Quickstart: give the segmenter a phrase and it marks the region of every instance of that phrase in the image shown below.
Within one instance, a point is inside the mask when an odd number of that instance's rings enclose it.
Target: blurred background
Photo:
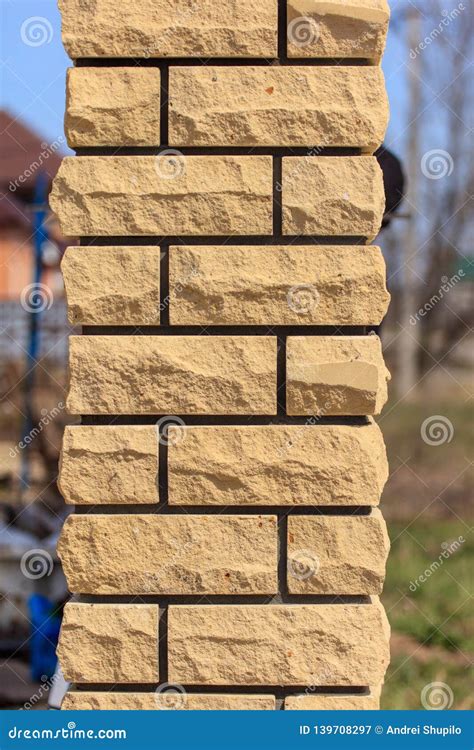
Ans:
[[[378,155],[386,176],[387,206],[386,224],[378,239],[386,259],[392,305],[380,332],[392,378],[389,402],[379,420],[387,442],[391,472],[382,503],[392,542],[383,599],[392,625],[392,661],[383,694],[383,709],[472,708],[470,668],[474,649],[472,590],[474,552],[471,534],[473,499],[473,357],[474,276],[473,217],[469,201],[473,186],[472,10],[467,3],[391,0],[392,20],[383,66],[393,113],[384,146]],[[65,72],[70,63],[61,45],[59,16],[55,0],[1,0],[0,197],[0,707],[45,708],[55,685],[55,644],[67,591],[55,554],[55,543],[67,512],[55,484],[61,433],[68,420],[65,411],[68,324],[59,264],[68,242],[47,210],[47,194],[62,157],[68,152],[63,130]]]

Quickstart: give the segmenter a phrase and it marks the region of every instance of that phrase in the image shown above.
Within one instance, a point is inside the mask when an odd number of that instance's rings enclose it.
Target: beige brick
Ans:
[[[58,656],[65,680],[77,683],[158,683],[158,631],[159,609],[157,605],[129,604],[89,604],[69,603],[65,606],[58,649]]]
[[[278,591],[277,574],[277,518],[272,516],[124,515],[95,515],[75,515],[67,518],[57,547],[70,592],[99,595],[218,594],[273,594]]]
[[[276,338],[256,336],[71,336],[70,341],[70,388],[67,403],[70,414],[195,414],[276,414]]]
[[[388,0],[324,0],[288,0],[288,56],[296,58],[364,58],[376,63],[380,61],[385,47],[390,13]]]
[[[323,694],[292,696],[285,699],[284,706],[285,710],[307,710],[320,711],[343,710],[355,711],[364,710],[379,710],[380,706],[380,689],[366,694],[347,695],[337,694]]]
[[[365,237],[371,242],[380,230],[385,208],[385,198],[382,172],[375,157],[368,156],[340,157],[309,157],[283,157],[282,203],[283,207],[283,233],[287,235],[352,236]]]
[[[172,505],[350,505],[378,505],[383,487],[389,474],[382,435],[377,425],[372,424],[357,426],[340,425],[334,426],[312,424],[292,426],[275,425],[259,426],[217,426],[170,428],[171,442],[169,449],[169,500]]]
[[[165,691],[148,693],[102,692],[71,691],[67,693],[61,706],[62,710],[190,710],[275,710],[276,706],[275,696],[270,695],[206,694],[188,693],[179,691],[173,692],[171,688],[169,694]]]
[[[358,416],[379,414],[387,400],[387,384],[389,373],[384,364],[380,338],[372,336],[302,337],[290,337],[287,342],[287,410],[290,415],[329,415]]]
[[[389,625],[383,608],[378,601],[374,604],[294,605],[250,605],[170,606],[168,619],[169,681],[180,684],[225,685],[348,685],[361,686],[373,682],[382,682],[389,658]]]
[[[154,146],[160,144],[160,70],[156,68],[146,68],[135,66],[130,68],[96,67],[85,67],[69,69],[67,76],[67,102],[65,124],[65,130],[69,146],[73,148],[100,146]]]
[[[170,248],[170,319],[172,325],[280,325],[303,324],[326,325],[362,325],[379,324],[386,313],[390,297],[386,289],[384,260],[380,248],[361,246],[226,246],[174,246]]]
[[[272,156],[186,156],[169,152],[156,156],[90,156],[65,158],[54,181],[49,203],[59,219],[63,233],[68,236],[86,236],[227,235],[272,235]]]
[[[96,325],[160,325],[160,247],[95,247],[83,246],[67,248],[61,266],[68,302],[68,316],[71,324]]]
[[[170,68],[170,142],[177,146],[299,146],[358,147],[371,154],[382,144],[388,121],[389,111],[383,76],[380,68],[360,67],[269,66],[265,67],[199,67]]]
[[[118,6],[116,0],[95,0],[91,3],[83,0],[59,0],[59,6],[62,13],[62,29],[64,46],[71,58],[92,57],[122,57],[145,58],[176,57],[183,56],[195,58],[224,57],[277,57],[277,0],[261,0],[257,3],[247,0],[216,2],[212,0],[157,0],[122,0]]]
[[[389,550],[390,544],[385,522],[379,510],[374,508],[370,515],[346,516],[293,516],[288,519],[288,570],[287,579],[289,593],[297,594],[373,595],[381,593],[385,575],[385,565]]]
[[[59,476],[59,484],[61,492],[67,504],[87,505],[92,504],[150,504],[159,502],[158,487],[158,438],[155,426],[81,426],[66,426],[63,439]]]

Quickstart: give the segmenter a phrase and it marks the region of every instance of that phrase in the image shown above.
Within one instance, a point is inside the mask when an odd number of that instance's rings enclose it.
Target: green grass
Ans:
[[[392,548],[389,559],[383,600],[392,626],[393,638],[392,660],[383,694],[382,707],[388,709],[420,709],[420,695],[424,686],[432,682],[445,682],[453,692],[454,699],[452,708],[468,708],[470,683],[469,664],[474,652],[474,613],[472,603],[472,572],[474,568],[474,542],[463,522],[425,519],[415,523],[405,531],[406,523],[389,523]],[[444,550],[443,544],[450,544],[460,537],[465,540],[448,559],[440,558]],[[418,577],[431,567],[432,572],[423,583]],[[436,561],[439,565],[436,570],[433,565]]]

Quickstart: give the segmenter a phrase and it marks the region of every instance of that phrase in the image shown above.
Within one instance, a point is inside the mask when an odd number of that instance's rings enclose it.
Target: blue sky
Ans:
[[[61,44],[60,17],[56,0],[0,0],[1,12],[1,95],[0,106],[7,109],[31,126],[50,143],[63,134],[63,116],[65,104],[65,71],[71,64]],[[392,112],[392,118],[387,138],[394,150],[400,152],[402,145],[397,134],[403,132],[404,112],[404,60],[407,56],[402,44],[393,31],[390,36],[383,66],[386,77]],[[34,46],[42,38],[43,44]],[[31,44],[24,42],[25,37]]]

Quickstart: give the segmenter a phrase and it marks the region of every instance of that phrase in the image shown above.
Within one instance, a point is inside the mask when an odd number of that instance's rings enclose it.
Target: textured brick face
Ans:
[[[374,414],[379,414],[387,399],[387,382],[389,375],[384,365],[380,340],[377,336],[345,337],[289,337],[287,345],[287,387],[288,413],[294,415],[307,415],[318,414],[331,416],[342,415],[351,415],[360,416]]]
[[[338,69],[310,67],[195,67],[170,68],[170,142],[179,146],[245,146],[252,145],[291,146],[312,146],[317,143],[332,146],[360,147],[372,153],[382,142],[388,121],[388,112],[382,71],[378,68],[342,68]]]
[[[169,594],[273,594],[277,592],[277,549],[276,518],[269,516],[198,516],[116,515],[81,515],[68,519],[62,533],[58,550],[70,590],[86,594]]]
[[[282,203],[283,207],[283,231],[284,235],[358,236],[373,240],[380,228],[385,208],[385,199],[382,172],[375,157],[314,157],[288,157],[283,159]]]
[[[374,424],[360,426],[334,426],[318,425],[234,427],[234,426],[170,428],[171,442],[169,449],[169,502],[173,505],[337,505],[358,506],[377,505],[388,474],[384,445],[379,428]]]
[[[67,426],[64,433],[59,474],[60,488],[66,503],[82,505],[95,504],[158,503],[158,438],[156,428],[151,426]]]
[[[384,51],[390,13],[390,9],[387,0],[329,0],[288,0],[288,55],[294,58],[364,58],[378,63]]]
[[[381,605],[377,603],[372,605],[331,605],[205,606],[171,606],[169,613],[169,676],[171,681],[181,684],[226,685],[357,685],[367,681],[377,683],[382,680],[388,660],[389,625]]]
[[[85,157],[64,159],[56,178],[50,200],[51,206],[58,216],[64,234],[90,236],[216,235],[253,234],[270,235],[272,231],[272,167],[271,156],[184,156],[180,154],[155,156]]]
[[[70,414],[195,414],[276,414],[276,339],[267,337],[220,337],[82,336],[70,338],[70,389],[67,403]]]
[[[159,247],[69,247],[64,254],[61,265],[68,301],[69,322],[74,325],[113,325],[119,322],[130,325],[160,325],[160,264],[161,252]]]
[[[80,683],[154,683],[158,681],[158,629],[159,611],[158,606],[137,604],[122,605],[108,604],[104,605],[69,603],[65,606],[58,652],[65,680]]]
[[[65,158],[54,183],[50,201],[65,235],[74,238],[62,261],[70,324],[85,327],[70,339],[69,412],[82,422],[65,428],[58,482],[67,504],[79,506],[65,522],[57,549],[74,599],[66,605],[58,653],[65,677],[73,683],[62,708],[74,710],[376,710],[388,660],[389,625],[377,597],[382,590],[390,538],[378,506],[389,471],[381,432],[373,419],[386,403],[388,379],[379,338],[368,331],[382,322],[389,302],[382,251],[370,244],[379,231],[385,209],[383,177],[374,152],[383,141],[389,114],[381,63],[390,10],[383,0],[59,0],[65,49],[77,63],[67,72],[67,140],[78,156]]]
[[[66,50],[72,58],[89,57],[129,57],[133,58],[174,57],[184,56],[201,58],[218,57],[257,57],[268,58],[275,57],[277,52],[277,0],[259,0],[258,4],[250,0],[240,0],[236,2],[217,2],[210,0],[154,0],[123,0],[118,7],[116,0],[96,0],[92,3],[81,0],[58,0],[63,22],[63,39]]]
[[[170,321],[176,325],[207,325],[211,324],[244,325],[366,325],[379,323],[387,310],[389,298],[385,283],[385,264],[379,248],[355,246],[237,246],[188,246],[171,246],[170,253]]]
[[[140,146],[153,145],[159,143],[160,125],[160,69],[134,67],[130,68],[75,68],[68,70],[67,83],[68,107],[65,127],[68,143],[71,148],[98,146]]]

